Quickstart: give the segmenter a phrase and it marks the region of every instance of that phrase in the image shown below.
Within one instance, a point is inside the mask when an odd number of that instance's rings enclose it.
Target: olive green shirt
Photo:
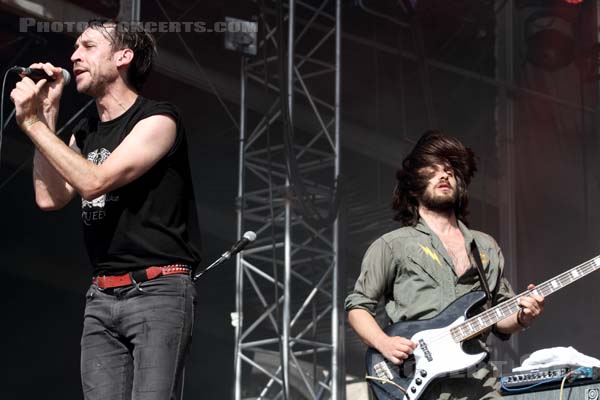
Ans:
[[[379,301],[383,299],[387,315],[392,322],[428,319],[437,315],[456,299],[469,292],[476,290],[482,290],[476,268],[473,264],[462,276],[457,276],[452,261],[440,239],[430,229],[422,219],[415,227],[404,227],[385,234],[372,243],[366,252],[362,262],[361,271],[353,290],[347,297],[345,303],[346,310],[362,308],[374,315]],[[493,298],[493,305],[515,296],[512,288],[503,275],[504,263],[502,252],[494,239],[485,233],[467,229],[465,225],[459,221],[459,227],[465,239],[465,247],[470,255],[471,241],[475,241],[479,250],[484,272]],[[490,368],[483,368],[474,373],[475,377],[488,383],[490,376]],[[494,332],[502,339],[506,340],[510,336]],[[458,398],[450,395],[446,396],[440,394],[440,398]],[[491,379],[489,385],[496,387],[495,379]],[[479,343],[485,349],[484,338]]]

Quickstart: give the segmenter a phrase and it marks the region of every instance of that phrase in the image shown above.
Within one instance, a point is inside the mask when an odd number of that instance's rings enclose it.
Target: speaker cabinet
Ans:
[[[563,400],[600,400],[600,382],[594,380],[594,382],[582,385],[565,387],[563,393]],[[503,399],[510,400],[546,400],[559,399],[560,388],[555,388],[555,389],[517,394],[503,395]]]

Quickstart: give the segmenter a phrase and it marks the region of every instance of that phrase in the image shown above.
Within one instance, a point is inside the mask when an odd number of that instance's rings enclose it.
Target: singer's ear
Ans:
[[[117,67],[130,64],[133,59],[134,55],[133,50],[129,49],[130,48],[126,48],[116,52],[115,54],[117,65]]]

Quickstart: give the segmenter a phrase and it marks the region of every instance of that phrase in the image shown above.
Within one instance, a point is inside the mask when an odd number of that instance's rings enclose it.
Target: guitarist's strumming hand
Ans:
[[[538,294],[533,293],[529,296],[523,297],[519,299],[519,304],[521,308],[517,314],[517,320],[518,324],[525,328],[530,326],[534,319],[538,317],[542,313],[544,309],[544,297]],[[537,287],[533,284],[529,284],[527,289],[531,291]]]
[[[348,311],[348,320],[351,326],[365,344],[375,349],[380,353],[388,360],[395,364],[400,365],[411,355],[417,344],[403,337],[397,336],[389,336],[383,331],[374,318],[367,310],[356,308]]]
[[[412,353],[417,346],[417,344],[406,338],[398,336],[388,336],[384,334],[375,347],[386,359],[397,365],[402,364]]]

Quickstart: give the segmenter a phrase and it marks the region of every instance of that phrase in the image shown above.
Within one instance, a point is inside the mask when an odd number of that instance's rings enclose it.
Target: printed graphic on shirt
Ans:
[[[435,261],[437,262],[437,264],[441,266],[441,262],[439,258],[437,253],[436,253],[428,247],[420,244],[421,245],[419,245],[426,255],[427,255]]]
[[[480,252],[480,258],[484,267],[487,267],[489,265],[490,261],[485,253]]]
[[[90,201],[86,200],[82,198],[82,220],[85,225],[91,226],[93,222],[103,220],[106,216],[106,212],[105,207],[107,202],[115,201],[119,201],[119,196],[115,196],[109,193],[100,196]],[[110,156],[111,152],[104,148],[100,148],[88,153],[87,159],[97,165],[101,164]]]

